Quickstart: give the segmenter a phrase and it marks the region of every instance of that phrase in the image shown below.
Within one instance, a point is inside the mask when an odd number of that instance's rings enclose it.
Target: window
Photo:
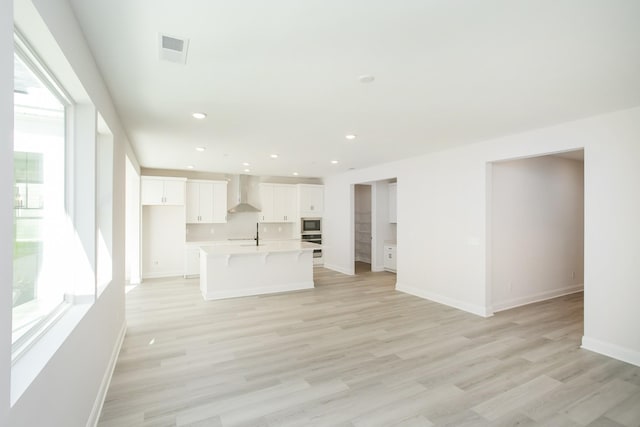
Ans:
[[[12,342],[15,349],[25,345],[34,330],[38,330],[60,311],[65,299],[65,249],[68,239],[65,203],[65,139],[66,127],[65,107],[67,103],[63,95],[57,93],[43,69],[29,53],[17,46],[14,58],[14,222],[13,289],[13,325]]]

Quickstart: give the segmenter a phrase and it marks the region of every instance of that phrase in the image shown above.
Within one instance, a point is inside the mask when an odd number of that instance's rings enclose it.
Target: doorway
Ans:
[[[489,165],[488,205],[487,249],[488,257],[487,261],[489,285],[487,298],[488,306],[495,312],[583,291],[584,287],[584,150],[573,151],[530,158],[495,162]]]
[[[372,236],[372,196],[371,185],[365,184],[356,184],[354,190],[354,228],[355,232],[354,241],[354,268],[355,274],[371,272]]]

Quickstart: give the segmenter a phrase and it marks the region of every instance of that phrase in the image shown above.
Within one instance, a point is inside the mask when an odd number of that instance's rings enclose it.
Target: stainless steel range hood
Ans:
[[[259,212],[262,210],[256,206],[260,206],[259,189],[259,178],[255,176],[245,175],[234,175],[229,178],[227,189],[229,213],[254,212]]]

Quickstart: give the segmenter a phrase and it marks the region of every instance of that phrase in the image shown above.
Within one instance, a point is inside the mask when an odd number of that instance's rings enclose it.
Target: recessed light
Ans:
[[[345,138],[349,140],[353,140],[357,137],[356,136],[355,134],[348,134],[344,136],[346,137]]]
[[[340,162],[337,160],[331,160],[331,164],[337,164]]]
[[[194,166],[193,165],[189,165],[188,164],[187,169],[194,169]]]
[[[200,112],[196,112],[192,114],[192,116],[193,118],[201,120],[206,118],[208,114]]]
[[[246,162],[243,162],[242,165],[246,167],[251,165],[249,164],[251,163]]]
[[[278,158],[278,154],[272,154],[269,156],[273,159],[274,159]]]
[[[207,149],[204,147],[198,146],[200,147],[196,147],[195,150],[199,152],[203,152]]]
[[[248,169],[244,169],[244,172],[248,172],[246,173],[250,172],[250,169],[246,168]]]
[[[292,175],[297,176],[300,174],[297,172],[293,172]]]
[[[374,81],[375,80],[375,76],[371,75],[362,75],[358,77],[358,80],[362,83],[370,83]]]

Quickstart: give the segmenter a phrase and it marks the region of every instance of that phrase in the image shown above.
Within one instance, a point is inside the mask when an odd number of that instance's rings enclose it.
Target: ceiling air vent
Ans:
[[[163,34],[159,34],[159,59],[182,64],[186,64],[186,59],[189,42],[189,39],[183,39]]]

